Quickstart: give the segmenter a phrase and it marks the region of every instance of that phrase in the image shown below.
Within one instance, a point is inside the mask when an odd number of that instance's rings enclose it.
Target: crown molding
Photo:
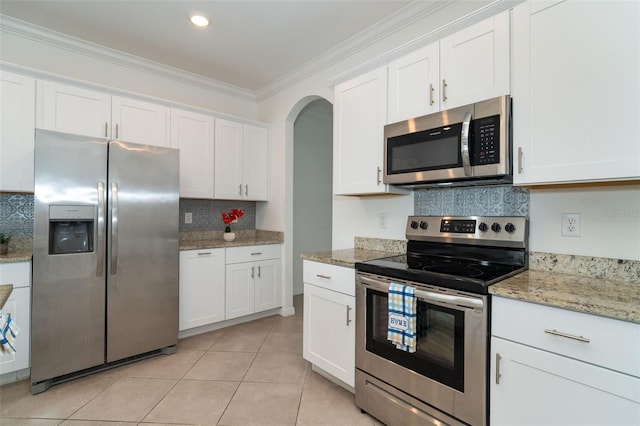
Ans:
[[[269,98],[284,89],[311,76],[320,70],[325,69],[386,38],[417,21],[435,13],[439,10],[455,2],[448,0],[441,0],[434,2],[415,0],[403,8],[386,18],[364,30],[342,43],[331,49],[319,57],[293,70],[289,73],[257,90],[257,100],[260,101]]]
[[[67,50],[81,55],[154,75],[180,83],[250,100],[257,101],[255,92],[192,73],[173,67],[148,60],[71,36],[54,31],[4,15],[0,15],[0,32],[14,35]]]

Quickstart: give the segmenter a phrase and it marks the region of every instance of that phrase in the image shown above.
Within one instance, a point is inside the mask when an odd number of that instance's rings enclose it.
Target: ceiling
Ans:
[[[202,1],[180,0],[43,0],[0,0],[0,14],[146,59],[251,91],[258,91],[286,75],[328,53],[366,29],[370,29],[411,4],[411,0],[292,0],[280,1],[266,0]],[[196,13],[205,15],[211,22],[207,28],[197,28],[189,22],[190,15]]]

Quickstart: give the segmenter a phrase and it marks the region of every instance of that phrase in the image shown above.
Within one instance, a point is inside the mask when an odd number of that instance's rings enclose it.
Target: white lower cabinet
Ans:
[[[0,264],[0,283],[5,284],[13,284],[14,288],[10,296],[3,309],[3,311],[11,316],[16,326],[20,328],[15,340],[15,346],[16,352],[13,354],[5,354],[0,360],[0,374],[12,373],[30,367],[30,334],[31,262],[18,262],[16,263],[10,263]]]
[[[220,247],[215,249],[181,251],[180,256],[180,291],[179,314],[179,331],[214,323],[225,319],[225,249]]]
[[[262,245],[260,246],[251,246],[227,248],[226,263],[226,310],[225,319],[231,319],[271,309],[281,307],[280,258],[280,245]]]
[[[640,425],[640,324],[632,323],[518,301],[494,297],[491,347],[490,398],[490,425]]]
[[[309,261],[305,260],[303,268],[304,282],[303,352],[305,359],[349,386],[354,388],[355,366],[355,269]]]

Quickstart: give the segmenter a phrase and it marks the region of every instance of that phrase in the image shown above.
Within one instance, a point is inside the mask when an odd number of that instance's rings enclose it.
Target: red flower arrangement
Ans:
[[[233,209],[228,212],[223,212],[221,213],[222,219],[225,225],[225,232],[231,232],[230,224],[235,222],[244,215],[244,211],[241,209]]]

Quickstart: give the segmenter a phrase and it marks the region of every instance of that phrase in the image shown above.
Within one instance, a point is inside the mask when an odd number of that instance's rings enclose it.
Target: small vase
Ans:
[[[224,240],[228,242],[234,241],[236,237],[236,234],[233,232],[224,232],[223,237]]]

